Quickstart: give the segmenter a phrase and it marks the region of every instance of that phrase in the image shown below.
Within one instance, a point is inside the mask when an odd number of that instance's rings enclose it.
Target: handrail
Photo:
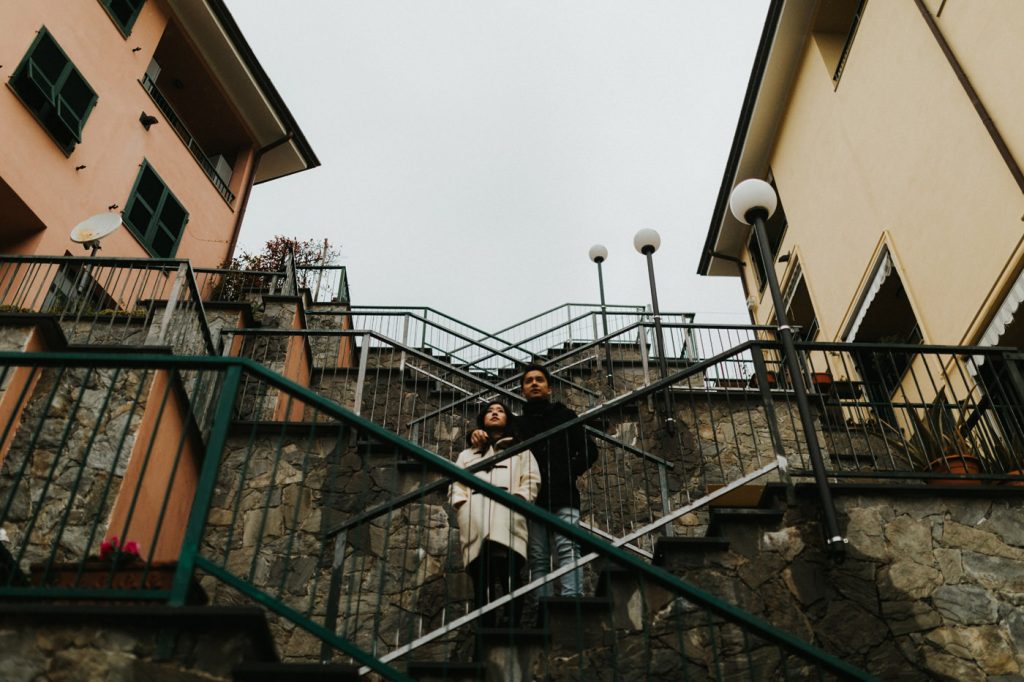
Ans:
[[[246,358],[230,357],[193,357],[148,355],[130,356],[102,353],[26,353],[0,352],[0,364],[16,365],[145,368],[226,369],[234,367],[257,376],[268,384],[296,397],[315,409],[387,444],[441,473],[447,482],[458,482],[482,494],[530,520],[539,522],[557,533],[575,540],[582,548],[602,555],[720,617],[753,632],[758,637],[781,647],[792,654],[813,662],[834,673],[852,679],[870,680],[875,679],[863,671],[748,613],[605,541],[547,511],[481,479],[469,469],[465,469],[422,448]],[[394,672],[377,658],[361,661],[380,671]],[[340,642],[344,639],[318,627],[316,635]],[[664,388],[667,379],[651,386],[653,390]],[[582,416],[571,423],[580,424],[586,417]],[[600,410],[593,410],[588,416],[594,416]]]
[[[463,379],[485,387],[485,392],[496,392],[510,400],[521,402],[523,398],[492,384],[477,376],[443,362],[415,348],[406,345],[372,330],[327,330],[293,329],[237,328],[223,331],[224,333],[250,336],[352,337],[372,337],[412,356],[431,364],[445,364],[447,369]]]
[[[758,345],[758,342],[747,342],[736,347],[693,365],[667,377],[608,401],[601,405],[581,413],[574,419],[565,422],[535,436],[506,448],[492,457],[483,459],[465,470],[471,472],[477,472],[490,467],[572,428],[579,426],[585,427],[587,422],[609,413],[634,400],[641,399],[662,391],[673,384],[702,372],[709,367]],[[390,499],[380,506],[367,510],[343,523],[328,528],[325,532],[325,537],[329,538],[358,524],[386,513],[389,509],[426,494],[437,491],[449,484],[445,481],[435,481],[417,489]]]
[[[622,328],[580,346],[560,356],[543,361],[541,365],[547,367],[551,364],[565,362],[574,356],[582,354],[596,347],[609,342],[616,337],[640,327],[653,327],[653,323],[641,319]],[[663,328],[702,329],[726,329],[762,331],[774,331],[776,327],[764,325],[755,326],[741,325],[713,325],[681,323],[662,323]],[[419,418],[411,423],[428,418],[458,405],[475,396],[469,396],[441,406],[433,412]],[[500,388],[518,380],[518,376],[512,376],[493,384],[489,384],[495,388]],[[572,383],[558,376],[557,369],[551,372],[554,378],[565,383]]]
[[[675,469],[675,464],[630,445],[600,430],[588,425],[584,427],[586,433],[621,448],[626,451],[632,454],[670,469]]]

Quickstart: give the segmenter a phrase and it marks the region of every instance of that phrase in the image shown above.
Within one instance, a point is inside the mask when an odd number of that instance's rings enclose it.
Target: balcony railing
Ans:
[[[187,260],[92,257],[0,256],[0,311],[10,313],[33,313],[50,315],[56,320],[68,343],[80,345],[169,346],[176,354],[199,355],[215,352],[196,278]]]
[[[141,83],[144,88],[149,94],[168,122],[194,157],[209,179],[214,186],[228,204],[233,204],[235,197],[225,182],[220,176],[210,158],[202,149],[190,131],[148,74],[144,74]]]

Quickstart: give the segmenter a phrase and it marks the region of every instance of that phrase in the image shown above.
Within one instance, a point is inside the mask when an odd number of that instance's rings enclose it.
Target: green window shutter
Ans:
[[[70,154],[76,144],[81,142],[84,124],[97,100],[96,94],[47,30],[43,27],[22,62],[15,70],[9,81],[13,89],[66,154]]]
[[[148,162],[144,162],[126,206],[124,216],[126,224],[152,255],[159,257],[173,257],[188,219],[188,213],[168,188]]]
[[[111,18],[122,33],[126,37],[131,34],[131,30],[144,4],[145,0],[99,0],[107,11]]]

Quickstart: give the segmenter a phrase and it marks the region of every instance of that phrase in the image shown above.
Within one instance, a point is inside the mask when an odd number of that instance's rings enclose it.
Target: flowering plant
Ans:
[[[100,559],[105,561],[109,560],[115,563],[126,563],[140,559],[140,553],[138,545],[135,541],[126,541],[122,543],[117,536],[114,536],[101,542],[100,549]]]

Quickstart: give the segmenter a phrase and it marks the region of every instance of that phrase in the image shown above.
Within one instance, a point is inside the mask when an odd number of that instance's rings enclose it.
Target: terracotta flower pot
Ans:
[[[929,470],[936,473],[967,474],[973,474],[980,473],[982,469],[980,460],[973,455],[959,454],[949,454],[944,457],[936,458],[929,463]],[[928,485],[981,485],[981,480],[933,478],[925,481]]]
[[[1024,470],[1015,470],[1007,471],[1006,475],[1020,477],[1014,480],[1008,480],[1000,481],[1000,485],[1012,487],[1024,487]]]
[[[812,372],[811,377],[812,383],[819,388],[826,388],[831,385],[833,380],[831,375],[827,372]]]
[[[121,591],[130,590],[145,590],[168,591],[172,588],[177,562],[152,562],[148,567],[141,561],[115,564],[108,560],[90,559],[81,564],[77,562],[51,564],[47,572],[45,564],[37,564],[30,567],[30,582],[32,586],[67,588],[87,590],[108,589]],[[189,604],[205,604],[208,598],[193,577],[187,599]]]

